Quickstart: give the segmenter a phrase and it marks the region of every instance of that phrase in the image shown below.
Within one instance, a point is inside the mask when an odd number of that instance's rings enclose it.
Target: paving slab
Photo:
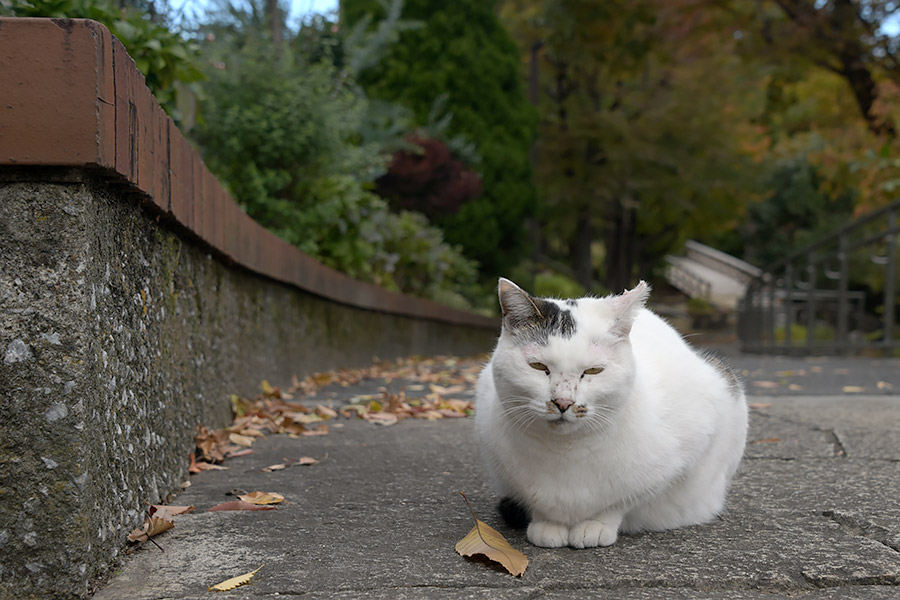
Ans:
[[[114,577],[94,595],[96,599],[175,600],[218,597],[240,599],[290,597],[315,598],[495,598],[750,599],[800,597],[821,600],[841,598],[900,598],[900,447],[894,433],[900,429],[900,396],[791,396],[754,396],[747,456],[733,483],[727,512],[714,523],[666,532],[622,536],[613,547],[585,550],[536,548],[528,543],[523,532],[506,529],[494,509],[497,499],[486,486],[475,453],[472,419],[422,421],[408,419],[388,428],[357,420],[344,420],[326,436],[299,438],[273,434],[255,443],[253,454],[226,461],[228,471],[209,471],[191,477],[191,484],[173,503],[197,505],[197,511],[176,517],[176,527],[156,538],[165,551],[144,543],[126,556]],[[471,517],[458,492],[464,490],[481,518],[501,531],[532,562],[519,579],[487,564],[457,556],[453,547],[472,527]],[[288,500],[276,510],[255,512],[205,512],[235,489],[280,492]],[[262,566],[250,584],[218,595],[206,587]],[[336,406],[378,384],[371,382],[320,393]],[[303,455],[321,458],[319,464],[268,473],[261,468]],[[389,384],[402,390],[404,381]]]

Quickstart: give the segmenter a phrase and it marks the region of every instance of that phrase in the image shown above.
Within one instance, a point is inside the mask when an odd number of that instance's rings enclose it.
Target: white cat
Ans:
[[[620,532],[663,530],[710,521],[722,511],[728,484],[742,457],[747,431],[747,407],[742,387],[735,375],[719,360],[697,354],[668,323],[644,307],[650,291],[645,281],[620,296],[558,300],[534,298],[507,279],[499,279],[499,294],[503,317],[499,342],[477,385],[475,428],[482,459],[508,520],[518,508],[530,518],[526,538],[536,546],[581,548],[612,545]]]

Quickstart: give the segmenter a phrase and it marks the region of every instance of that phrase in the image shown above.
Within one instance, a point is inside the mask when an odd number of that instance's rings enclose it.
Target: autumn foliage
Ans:
[[[445,143],[435,139],[412,137],[408,140],[417,150],[402,150],[394,154],[388,172],[376,181],[376,192],[388,200],[395,209],[419,211],[430,217],[456,214],[462,205],[480,195],[483,186],[480,177],[453,156]]]

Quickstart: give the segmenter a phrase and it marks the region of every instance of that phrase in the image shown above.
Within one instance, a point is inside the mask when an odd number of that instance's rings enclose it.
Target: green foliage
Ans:
[[[103,24],[121,41],[143,75],[149,88],[166,111],[184,130],[190,129],[194,121],[197,83],[204,77],[197,63],[197,46],[183,38],[180,32],[171,30],[163,24],[154,22],[142,11],[128,7],[121,8],[112,0],[12,0],[7,8],[0,2],[0,14],[7,12],[15,16],[27,17],[86,18],[95,20]]]
[[[822,191],[822,179],[815,168],[803,157],[781,161],[771,174],[766,186],[773,191],[763,201],[749,205],[746,221],[742,227],[745,241],[745,251],[749,261],[764,266],[773,263],[848,222],[853,211],[854,197],[846,193],[834,198]]]
[[[390,289],[428,297],[461,308],[470,305],[463,294],[469,292],[477,274],[474,263],[462,257],[422,215],[408,212],[392,213],[385,202],[370,191],[373,180],[385,171],[390,149],[403,144],[400,135],[409,130],[401,111],[370,103],[354,80],[359,56],[371,56],[388,36],[384,25],[369,36],[356,34],[352,43],[333,36],[330,24],[321,19],[288,36],[280,50],[274,51],[258,6],[252,5],[248,12],[231,7],[228,20],[210,24],[205,54],[210,64],[203,123],[194,131],[209,166],[234,194],[250,216],[308,254],[349,275]]]
[[[706,237],[734,226],[753,168],[741,148],[742,116],[754,114],[752,82],[734,72],[737,61],[731,51],[734,42],[731,32],[704,30],[706,17],[687,14],[681,3],[656,0],[612,0],[604,2],[577,0],[506,0],[501,14],[516,35],[524,61],[537,56],[539,80],[540,139],[536,147],[536,169],[543,202],[541,217],[543,249],[552,259],[571,263],[580,284],[590,288],[598,276],[607,288],[617,291],[654,272],[666,254],[674,251],[689,237]],[[602,253],[592,250],[601,241]]]
[[[467,255],[481,262],[485,275],[501,274],[521,258],[526,248],[523,221],[535,210],[536,198],[529,159],[529,148],[535,134],[534,111],[526,101],[520,75],[519,57],[513,42],[496,17],[492,0],[461,0],[445,3],[428,0],[407,0],[403,16],[423,23],[424,27],[404,31],[379,64],[362,75],[361,82],[370,96],[402,104],[411,110],[419,127],[436,121],[432,107],[443,98],[452,117],[446,128],[448,136],[468,139],[474,144],[481,159],[478,167],[483,183],[483,195],[464,205],[458,213],[438,220],[448,239],[463,246]],[[385,14],[384,7],[378,0],[343,0],[342,19],[349,24],[365,24],[370,17]]]
[[[541,272],[535,276],[534,294],[539,297],[560,298],[579,298],[585,296],[585,289],[574,280],[564,275],[553,272]]]

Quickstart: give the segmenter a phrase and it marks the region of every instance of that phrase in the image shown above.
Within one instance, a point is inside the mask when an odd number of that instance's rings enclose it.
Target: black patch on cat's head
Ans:
[[[545,299],[535,298],[508,280],[500,279],[499,292],[504,327],[517,337],[528,343],[543,345],[547,343],[550,335],[557,335],[567,339],[572,337],[576,329],[576,323],[571,311],[560,307],[557,303]]]
[[[577,305],[577,300],[575,299],[568,299],[564,301],[568,306],[572,307],[576,307]]]

